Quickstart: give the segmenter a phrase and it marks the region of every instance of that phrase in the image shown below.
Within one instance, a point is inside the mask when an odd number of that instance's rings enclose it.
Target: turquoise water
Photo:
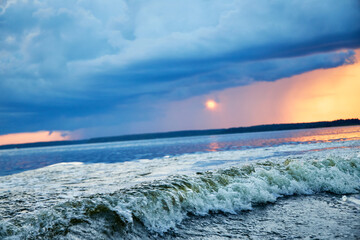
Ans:
[[[0,238],[11,239],[164,239],[182,238],[193,239],[226,239],[230,238],[247,239],[331,238],[348,239],[359,239],[360,202],[359,198],[360,182],[360,126],[349,127],[257,133],[137,141],[0,151],[1,176],[0,181]],[[315,215],[314,208],[323,214]]]

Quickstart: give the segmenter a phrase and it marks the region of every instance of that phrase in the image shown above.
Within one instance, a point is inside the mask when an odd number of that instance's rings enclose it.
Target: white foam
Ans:
[[[340,194],[358,193],[360,187],[359,170],[360,149],[352,146],[359,146],[359,141],[288,145],[242,150],[187,154],[157,158],[110,164],[101,163],[95,164],[83,164],[79,162],[63,163],[8,176],[0,177],[0,215],[6,220],[0,221],[0,236],[22,236],[27,233],[36,234],[48,234],[38,226],[51,226],[59,224],[73,231],[78,225],[70,225],[71,219],[76,218],[92,224],[85,229],[101,232],[102,228],[107,228],[101,221],[88,215],[89,211],[101,211],[105,208],[114,213],[129,226],[133,226],[136,221],[141,221],[148,230],[158,233],[162,233],[174,228],[190,213],[202,215],[212,211],[234,212],[251,208],[255,204],[276,201],[280,196],[299,194],[313,194],[319,192],[330,192]]]
[[[203,216],[211,211],[219,211],[233,213],[238,211],[251,209],[253,205],[269,202],[275,202],[279,197],[297,194],[311,194],[323,192],[342,194],[358,193],[360,189],[360,158],[351,158],[333,157],[328,159],[303,161],[295,160],[286,160],[280,163],[276,163],[268,161],[260,163],[251,163],[243,166],[209,172],[202,172],[192,176],[178,175],[124,189],[108,194],[99,194],[73,199],[50,208],[37,211],[27,215],[22,214],[8,222],[1,222],[0,235],[11,234],[19,237],[31,233],[35,237],[42,234],[52,234],[60,228],[66,228],[70,233],[76,229],[73,219],[81,219],[81,223],[86,224],[88,231],[101,232],[108,228],[109,224],[104,216],[109,215],[110,219],[114,218],[113,213],[128,228],[133,228],[135,223],[139,221],[145,226],[147,230],[161,234],[176,226],[190,213]],[[12,222],[22,222],[21,226]],[[352,197],[347,198],[352,201]]]

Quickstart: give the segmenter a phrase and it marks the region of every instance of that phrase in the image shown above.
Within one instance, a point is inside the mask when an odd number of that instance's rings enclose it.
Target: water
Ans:
[[[135,141],[0,151],[0,238],[9,239],[228,239],[292,239],[296,238],[341,239],[360,239],[360,126],[348,127],[241,134]]]

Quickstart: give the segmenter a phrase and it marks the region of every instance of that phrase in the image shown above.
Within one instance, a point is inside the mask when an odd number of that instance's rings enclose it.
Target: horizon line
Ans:
[[[260,132],[305,129],[317,128],[332,127],[340,127],[360,125],[360,118],[354,118],[344,119],[340,119],[325,121],[306,122],[288,123],[277,123],[235,127],[225,128],[203,129],[184,130],[140,133],[97,137],[72,140],[63,140],[43,141],[22,143],[8,144],[0,145],[0,150],[24,148],[59,146],[70,145],[111,142],[122,141],[147,140],[163,138],[189,137],[194,136],[218,135],[225,134],[247,133],[252,132]],[[288,126],[288,128],[281,129],[271,128],[277,126]],[[294,126],[309,125],[298,128],[293,128]],[[340,124],[335,124],[340,122],[344,123],[348,122],[349,123],[344,125]],[[323,126],[320,124],[330,124],[330,126]],[[317,124],[320,126],[310,126],[310,124]],[[181,135],[181,133],[187,133],[191,135]],[[167,134],[171,136],[163,136]],[[170,134],[176,134],[173,136]]]

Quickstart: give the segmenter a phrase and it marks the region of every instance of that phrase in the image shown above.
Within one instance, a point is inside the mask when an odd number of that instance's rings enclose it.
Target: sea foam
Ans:
[[[327,192],[337,194],[359,193],[360,187],[360,161],[359,157],[346,159],[338,157],[332,157],[321,160],[312,160],[304,161],[288,159],[282,162],[276,163],[268,161],[248,164],[244,166],[197,173],[192,175],[177,175],[119,190],[109,194],[96,194],[84,197],[79,197],[51,207],[26,214],[20,214],[12,219],[0,221],[0,237],[7,239],[65,239],[92,239],[145,236],[142,234],[162,234],[174,228],[190,215],[204,215],[214,212],[237,213],[243,210],[250,210],[255,205],[275,202],[279,197],[294,195],[306,195]]]

